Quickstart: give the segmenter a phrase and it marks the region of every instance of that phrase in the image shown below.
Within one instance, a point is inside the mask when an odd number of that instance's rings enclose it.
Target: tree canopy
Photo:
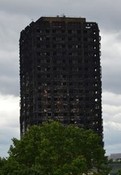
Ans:
[[[85,130],[76,126],[72,125],[68,125],[64,126],[63,124],[54,121],[52,122],[43,123],[41,126],[32,126],[25,134],[20,140],[13,138],[13,145],[10,146],[9,157],[5,160],[0,160],[1,174],[4,175],[63,175],[79,175],[91,173],[96,174],[107,174],[107,168],[106,166],[107,160],[105,156],[105,152],[103,148],[100,143],[101,143],[100,137],[95,133],[91,130]]]

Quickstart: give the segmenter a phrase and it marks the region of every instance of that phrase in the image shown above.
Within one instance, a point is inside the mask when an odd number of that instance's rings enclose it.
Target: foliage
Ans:
[[[3,175],[15,175],[13,174],[20,175],[82,175],[83,173],[88,174],[86,173],[92,172],[95,174],[107,174],[106,157],[104,156],[105,152],[100,143],[100,137],[91,130],[85,130],[76,126],[69,125],[65,126],[59,123],[54,121],[55,122],[51,122],[45,123],[40,126],[32,126],[24,135],[21,140],[13,138],[13,144],[10,148],[9,152],[9,156],[2,167]]]
[[[121,175],[121,170],[119,170],[117,174],[120,175]]]

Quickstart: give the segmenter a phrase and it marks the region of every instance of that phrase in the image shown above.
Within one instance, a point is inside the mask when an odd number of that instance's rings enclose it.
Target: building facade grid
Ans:
[[[86,22],[85,18],[52,17],[42,17],[35,22],[33,22],[21,32],[20,41],[20,96],[21,100],[20,105],[20,119],[21,135],[27,130],[28,126],[41,123],[50,119],[58,120],[65,124],[74,123],[81,127],[85,127],[87,129],[92,129],[102,136],[103,131],[102,124],[102,116],[101,95],[102,91],[101,78],[100,51],[100,42],[99,29],[97,23],[93,22]]]

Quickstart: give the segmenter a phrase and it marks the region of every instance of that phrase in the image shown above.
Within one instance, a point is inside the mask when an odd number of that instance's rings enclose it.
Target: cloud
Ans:
[[[107,154],[116,153],[120,152],[120,148],[119,145],[121,145],[121,139],[120,141],[121,133],[121,95],[112,93],[110,92],[103,92],[103,119],[104,131],[104,135],[105,147]]]
[[[104,138],[105,142],[103,143],[105,143],[105,147],[107,155],[110,155],[112,153],[117,153],[121,152],[121,139],[120,141],[121,135],[121,124],[117,122],[110,121],[108,122],[104,122],[104,134],[105,132],[104,136],[105,140]],[[110,120],[112,120],[111,118]]]
[[[120,50],[121,46],[121,31],[116,33],[115,31],[114,33],[108,32],[104,32],[102,31],[102,65],[102,71],[103,89],[105,91],[114,92],[118,94],[120,94],[121,92],[121,87],[120,89],[121,84],[120,79],[121,71],[120,66],[121,68],[121,54]]]
[[[116,108],[121,108],[121,94],[118,94],[112,93],[108,91],[104,91],[102,94],[103,99],[102,97],[103,103],[104,105],[106,105],[102,107],[106,107],[105,106],[108,105],[106,106],[111,105],[113,106],[114,104]]]
[[[51,16],[60,15],[64,14],[68,16],[83,16],[89,19],[90,20],[99,21],[101,26],[101,28],[106,28],[109,30],[119,30],[121,26],[120,22],[119,24],[121,12],[120,10],[121,4],[120,0],[115,1],[113,0],[112,1],[106,0],[108,1],[102,0],[93,0],[93,4],[92,2],[91,4],[89,0],[82,1],[84,0],[74,0],[76,1],[70,0],[45,0],[44,2],[41,0],[30,0],[22,1],[24,0],[18,1],[14,0],[8,1],[10,0],[1,0],[0,3],[0,10],[6,12],[8,12],[12,14],[22,14],[31,18],[37,19],[41,16]]]
[[[107,153],[108,157],[111,153],[121,153],[121,143],[117,143],[119,144],[109,145],[105,148],[109,151]]]
[[[0,92],[4,94],[11,94],[18,95],[19,91],[19,63],[18,54],[17,52],[13,50],[14,51],[7,51],[6,49],[6,52],[0,49],[0,83],[1,81],[0,86]]]
[[[0,156],[7,156],[7,152],[9,148],[11,143],[12,143],[11,140],[13,137],[19,138],[19,97],[17,97],[10,95],[4,95],[0,94],[0,126],[0,147],[1,149]]]
[[[22,14],[21,15],[15,14],[11,14],[3,12],[0,11],[0,44],[1,42],[0,49],[0,91],[3,94],[10,94],[19,95],[19,42],[20,32],[30,21],[30,19],[29,19]]]

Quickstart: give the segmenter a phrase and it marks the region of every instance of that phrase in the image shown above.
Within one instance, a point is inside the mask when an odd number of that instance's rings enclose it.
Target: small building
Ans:
[[[121,153],[114,153],[109,156],[109,160],[112,160],[114,162],[120,162],[121,160]]]

